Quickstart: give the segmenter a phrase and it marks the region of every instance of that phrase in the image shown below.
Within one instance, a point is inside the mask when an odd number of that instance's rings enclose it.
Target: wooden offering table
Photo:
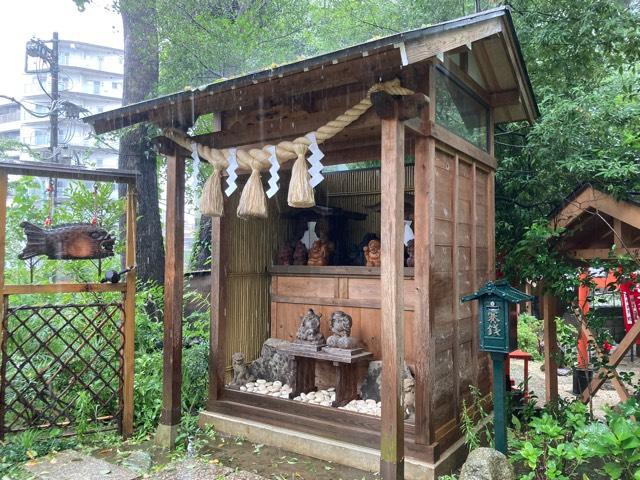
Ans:
[[[296,362],[296,384],[289,398],[294,398],[302,393],[306,393],[316,390],[315,380],[316,360],[331,362],[336,369],[336,398],[331,406],[337,407],[344,406],[357,397],[357,363],[373,359],[373,354],[362,349],[346,350],[344,354],[303,348],[296,344],[280,347],[277,351],[293,356]]]

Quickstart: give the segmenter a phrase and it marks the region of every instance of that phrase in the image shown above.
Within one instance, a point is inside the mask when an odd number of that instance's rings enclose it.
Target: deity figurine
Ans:
[[[296,244],[293,254],[293,265],[307,265],[307,250],[304,244],[300,240]]]
[[[315,346],[325,345],[325,339],[320,330],[320,323],[321,315],[316,314],[313,309],[309,309],[306,314],[301,317],[301,323],[296,336],[294,343],[299,344],[317,345]]]
[[[380,259],[380,241],[376,239],[372,239],[363,249],[366,261],[366,267],[380,267],[381,262]]]
[[[407,253],[406,266],[409,267],[414,267],[415,265],[415,257],[414,259],[415,252],[415,248],[414,241],[413,239],[408,242],[407,247]]]
[[[344,349],[354,349],[358,347],[358,342],[355,338],[351,337],[352,321],[351,316],[342,311],[336,311],[332,313],[331,320],[331,327],[332,335],[328,337],[327,342],[328,347]]]
[[[316,240],[309,251],[309,255],[307,265],[312,266],[326,266],[328,263],[329,249],[328,245],[325,241],[321,240]]]
[[[292,265],[294,261],[294,253],[292,248],[289,244],[285,242],[286,243],[282,243],[279,249],[277,259],[277,265]]]
[[[237,352],[232,355],[232,359],[233,379],[230,385],[232,386],[239,387],[245,385],[246,383],[254,381],[254,378],[250,375],[249,370],[245,362],[245,356],[242,352]]]

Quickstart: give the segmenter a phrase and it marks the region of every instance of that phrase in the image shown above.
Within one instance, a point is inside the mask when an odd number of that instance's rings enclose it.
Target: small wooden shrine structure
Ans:
[[[136,275],[135,271],[136,199],[137,172],[117,169],[96,169],[40,162],[0,162],[0,441],[8,434],[28,430],[55,429],[67,434],[77,432],[79,425],[90,422],[92,431],[116,430],[126,438],[132,435],[134,418],[134,350]],[[103,273],[98,269],[95,280],[73,281],[64,277],[41,283],[35,282],[7,283],[4,268],[21,260],[21,256],[7,251],[7,210],[11,208],[9,193],[9,176],[25,176],[53,180],[71,180],[126,185],[122,263],[126,269],[101,281]],[[31,226],[47,238],[35,243],[38,255],[47,255],[56,261],[88,261],[112,256],[89,251],[78,233],[59,234],[52,239],[57,228],[70,230],[78,226],[99,226],[98,218],[95,222],[58,225]],[[76,412],[79,393],[85,394],[92,407],[86,418],[80,418]],[[90,237],[101,244],[105,237],[95,236],[101,232],[89,232]],[[71,251],[65,251],[65,244],[76,247]],[[111,245],[108,249],[112,252],[114,239],[108,235]],[[23,220],[37,222],[37,218],[31,216]]]
[[[610,261],[612,268],[616,267],[615,257],[624,255],[640,259],[640,204],[632,201],[618,201],[610,195],[598,190],[587,184],[578,188],[567,197],[562,205],[551,214],[551,226],[557,229],[561,228],[565,229],[561,240],[556,247],[576,261],[576,265],[588,268],[591,260],[597,259]],[[552,295],[546,294],[543,300],[546,394],[547,401],[558,401],[557,365],[556,360],[557,345],[555,317],[561,314],[557,301]],[[628,332],[610,357],[608,363],[609,368],[593,374],[593,379],[582,394],[582,401],[587,402],[597,392],[607,378],[611,378],[614,387],[622,400],[626,400],[630,396],[618,377],[615,368],[640,337],[640,322],[636,322]],[[578,350],[578,368],[588,369],[588,344],[593,335],[586,326],[582,325],[579,329]],[[579,287],[579,308],[586,313],[589,309],[588,297],[590,292],[588,287]],[[606,275],[601,281],[602,287],[615,280],[612,275]]]
[[[180,420],[181,350],[185,165],[195,150],[214,165],[214,177],[237,160],[243,190],[256,187],[256,171],[280,166],[281,188],[266,204],[267,219],[239,220],[234,212],[244,203],[239,191],[224,199],[224,216],[212,218],[212,240],[210,381],[208,406],[200,418],[222,430],[305,453],[367,469],[380,467],[383,478],[403,478],[404,459],[409,457],[406,478],[429,478],[456,465],[462,444],[458,418],[471,384],[490,392],[490,361],[478,351],[477,308],[458,300],[494,277],[494,124],[535,119],[538,111],[508,9],[498,8],[448,22],[379,39],[317,57],[128,106],[87,118],[98,134],[149,121],[164,130],[157,147],[167,159],[167,176],[164,394],[160,433],[171,441]],[[353,333],[382,365],[382,417],[378,417],[225,388],[232,352],[243,351],[249,361],[258,356],[263,341],[269,337],[293,340],[302,315],[309,307],[329,318],[332,310],[340,309],[353,317]],[[336,170],[315,187],[315,204],[368,214],[367,219],[340,233],[357,243],[368,230],[381,239],[381,267],[274,265],[280,243],[297,240],[286,198],[300,169],[300,145],[310,146],[309,131],[320,144],[325,166],[374,160],[373,168]],[[402,368],[405,360],[416,378],[415,421],[405,421],[402,405]],[[415,267],[405,268],[404,221],[411,218],[415,237]],[[188,137],[187,131],[201,115],[214,113],[216,128],[211,134]],[[356,108],[361,110],[329,138],[322,137],[324,127]],[[286,181],[293,163],[292,179],[287,193]]]

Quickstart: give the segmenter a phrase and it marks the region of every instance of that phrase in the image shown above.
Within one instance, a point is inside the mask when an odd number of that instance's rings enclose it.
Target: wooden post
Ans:
[[[415,368],[416,389],[415,394],[415,443],[422,445],[430,445],[434,440],[433,423],[431,417],[433,374],[434,343],[432,337],[432,316],[430,312],[430,268],[433,256],[431,236],[433,217],[435,139],[418,136],[416,140],[415,149],[414,187],[415,191],[414,224],[415,268],[414,272],[415,278],[416,297],[414,331],[414,340],[417,354]]]
[[[212,217],[211,244],[211,289],[210,298],[211,314],[210,325],[209,380],[208,408],[212,410],[214,401],[221,399],[224,388],[226,360],[224,340],[225,335],[226,313],[224,304],[225,266],[226,253],[224,248],[223,231],[223,217]]]
[[[558,399],[557,356],[558,349],[557,342],[557,336],[555,319],[557,312],[557,301],[555,297],[548,293],[543,297],[543,314],[544,322],[543,326],[544,348],[545,382],[546,402],[549,404],[557,403]]]
[[[2,346],[4,341],[4,327],[8,298],[5,294],[4,288],[5,284],[5,278],[4,274],[5,260],[6,236],[6,216],[8,189],[8,174],[4,171],[0,171],[0,313],[2,316],[0,319],[0,346]],[[0,441],[4,441],[5,411],[5,392],[3,388],[0,388]],[[0,371],[0,375],[6,375],[6,371]],[[0,355],[2,355],[2,349],[0,349]]]
[[[133,434],[134,396],[134,369],[135,311],[136,277],[135,264],[136,253],[135,249],[136,239],[136,203],[134,186],[130,183],[127,188],[126,219],[126,240],[125,267],[130,269],[126,275],[126,290],[124,296],[124,370],[123,403],[122,434],[126,439]]]
[[[491,352],[493,367],[493,396],[494,418],[495,448],[499,451],[506,455],[508,454],[507,445],[507,432],[506,377],[505,366],[508,356],[503,353]]]
[[[395,102],[393,115],[381,120],[381,263],[381,334],[382,376],[381,399],[382,404],[380,449],[381,453],[380,473],[383,480],[404,479],[404,415],[402,401],[402,371],[404,355],[404,304],[403,300],[404,258],[403,232],[404,222],[404,127],[399,118],[399,106]]]
[[[163,380],[163,405],[156,440],[159,445],[168,448],[174,448],[181,416],[182,350],[182,313],[184,274],[184,215],[185,169],[184,158],[173,155],[167,156],[167,195],[166,218],[165,286],[164,299],[165,306],[164,317]]]

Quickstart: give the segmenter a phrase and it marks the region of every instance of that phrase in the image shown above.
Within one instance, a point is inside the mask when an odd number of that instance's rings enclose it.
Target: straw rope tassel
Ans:
[[[237,153],[238,162],[246,164],[251,168],[251,174],[246,184],[243,189],[239,202],[237,212],[238,218],[247,219],[250,217],[267,218],[268,214],[266,197],[261,179],[260,169],[264,167],[263,160],[254,157],[262,156],[255,153],[253,157],[250,153],[239,149]],[[266,162],[268,157],[268,153],[264,152],[267,155]]]
[[[243,190],[238,208],[238,216],[245,218],[252,216],[267,218],[266,200],[260,176],[260,171],[269,169],[271,165],[269,161],[270,154],[267,145],[261,149],[237,150],[237,158],[239,169],[252,172]],[[305,157],[311,141],[305,137],[299,137],[292,141],[284,141],[276,145],[276,157],[281,164],[295,159],[288,194],[288,202],[291,207],[304,208],[315,205],[313,189],[309,182],[310,177],[308,171]],[[399,78],[390,81],[376,84],[369,89],[365,98],[336,118],[314,132],[318,145],[333,137],[359,118],[373,105],[370,99],[371,93],[383,91],[395,96],[412,95],[413,91],[401,86]],[[228,166],[226,159],[227,151],[213,148],[198,144],[198,154],[214,166],[212,177],[217,176],[219,185],[220,170]],[[222,204],[220,188],[216,186],[216,178],[211,178],[207,181],[210,187],[208,192],[206,184],[201,205],[206,207],[207,211],[221,213],[221,206],[218,207],[218,193]],[[185,148],[191,150],[192,139],[180,131],[172,129],[164,129],[163,134]]]
[[[206,180],[200,200],[200,211],[203,216],[216,217],[221,217],[223,214],[223,200],[221,184],[221,177],[219,168],[214,166],[213,171],[209,178]]]
[[[295,144],[295,150],[297,154],[297,158],[293,166],[289,187],[287,200],[289,206],[297,208],[307,208],[315,205],[314,191],[310,183],[310,177],[307,166],[306,155],[308,149],[307,145]]]

